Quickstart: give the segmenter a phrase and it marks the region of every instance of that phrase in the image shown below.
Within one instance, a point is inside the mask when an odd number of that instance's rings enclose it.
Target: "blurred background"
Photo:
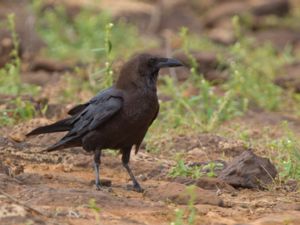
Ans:
[[[135,54],[143,52],[177,58],[185,64],[185,68],[161,70],[158,82],[158,93],[161,104],[159,117],[150,129],[142,148],[153,157],[162,157],[171,164],[163,168],[171,169],[171,176],[196,177],[200,174],[186,166],[199,161],[227,160],[250,148],[256,153],[269,158],[275,165],[279,174],[278,189],[272,188],[285,196],[287,185],[292,190],[299,190],[297,186],[300,176],[300,0],[290,0],[135,0],[0,0],[0,149],[6,149],[0,155],[7,159],[18,152],[35,151],[36,147],[26,145],[24,134],[32,128],[64,117],[68,109],[77,104],[88,100],[99,91],[110,86],[114,82],[123,63]],[[39,145],[38,150],[58,137],[54,135],[52,138],[43,136],[29,141],[33,146]],[[46,155],[38,154],[44,161],[52,162]],[[8,140],[13,141],[12,150],[7,150]],[[272,202],[276,198],[265,200]]]
[[[183,98],[197,95],[202,87],[189,80],[193,78],[207,81],[205,88],[212,89],[216,95],[224,95],[229,89],[239,99],[236,104],[251,106],[271,110],[278,110],[282,104],[281,99],[285,89],[300,92],[299,74],[300,66],[298,62],[300,55],[300,2],[295,0],[248,0],[242,1],[226,0],[191,1],[177,0],[135,1],[131,0],[82,0],[78,1],[68,0],[59,1],[51,0],[17,1],[1,0],[0,5],[0,63],[1,125],[10,124],[23,117],[32,117],[37,108],[41,110],[47,106],[46,112],[50,114],[51,109],[55,104],[84,101],[96,92],[112,83],[119,68],[130,56],[139,52],[143,52],[176,57],[184,62],[189,67],[178,70],[163,71],[162,74],[170,74],[172,79],[162,78],[160,83],[185,82],[185,85],[181,85]],[[7,110],[7,102],[16,107],[26,108],[24,113]],[[292,110],[297,107],[296,103],[285,107],[285,110]],[[210,115],[206,112],[203,120],[209,120]],[[162,97],[168,99],[168,93],[161,93]],[[288,92],[292,99],[299,99],[298,95],[293,96]],[[218,108],[217,103],[213,103],[212,108]]]

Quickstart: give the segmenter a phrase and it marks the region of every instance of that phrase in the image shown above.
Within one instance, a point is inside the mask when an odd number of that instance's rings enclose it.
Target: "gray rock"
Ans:
[[[258,188],[262,189],[266,187],[266,185],[270,184],[277,175],[277,171],[274,165],[267,158],[263,158],[254,154],[251,150],[242,152],[242,154],[234,158],[228,165],[220,174],[218,178],[235,187],[252,188]]]

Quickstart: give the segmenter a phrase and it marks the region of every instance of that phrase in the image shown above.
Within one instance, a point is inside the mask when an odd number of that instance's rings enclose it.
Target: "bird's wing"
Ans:
[[[123,99],[121,94],[117,92],[113,92],[109,93],[102,93],[101,95],[95,96],[98,98],[93,98],[88,104],[74,119],[73,127],[70,131],[70,134],[77,133],[84,133],[96,129],[101,125],[108,120],[119,111],[122,107],[123,103]]]
[[[96,129],[104,123],[108,121],[122,108],[123,102],[123,98],[121,93],[117,91],[111,91],[113,92],[105,93],[101,92],[100,94],[93,98],[93,101],[90,101],[87,106],[71,118],[70,122],[72,127],[69,131],[60,141],[46,149],[48,151],[52,151],[60,149],[65,147],[72,146],[72,143],[76,143],[87,133],[92,130]]]
[[[113,88],[109,88],[100,92],[95,96],[87,102],[82,104],[77,105],[72,108],[68,111],[68,114],[73,116],[80,113],[86,109],[89,105],[98,101],[110,95],[115,96],[119,96],[120,94],[121,93],[117,90]]]

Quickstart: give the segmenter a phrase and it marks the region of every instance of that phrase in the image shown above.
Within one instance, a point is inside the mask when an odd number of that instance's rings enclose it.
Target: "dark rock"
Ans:
[[[272,183],[277,174],[277,171],[274,165],[267,158],[263,158],[254,154],[251,150],[249,150],[244,152],[240,155],[234,158],[228,165],[221,173],[218,178],[222,180],[236,188],[240,187],[247,188],[265,188],[268,184]]]
[[[53,72],[65,72],[70,71],[72,70],[72,66],[69,63],[57,61],[49,59],[43,58],[38,58],[34,60],[32,65],[31,66],[31,71],[40,71]]]
[[[289,13],[290,9],[290,4],[289,0],[251,0],[250,3],[252,7],[251,11],[254,15],[259,16],[268,15],[272,14],[273,15],[283,16]]]

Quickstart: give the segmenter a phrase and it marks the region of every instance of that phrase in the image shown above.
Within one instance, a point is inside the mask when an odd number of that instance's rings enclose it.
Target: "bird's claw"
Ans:
[[[95,181],[96,190],[100,191],[101,189],[102,191],[102,185],[100,184],[100,180],[96,181],[98,180]]]
[[[130,190],[140,193],[143,193],[144,191],[144,189],[137,183],[133,185],[127,185],[127,189]]]
[[[96,190],[98,191],[102,191],[102,186],[98,185],[96,185]]]

